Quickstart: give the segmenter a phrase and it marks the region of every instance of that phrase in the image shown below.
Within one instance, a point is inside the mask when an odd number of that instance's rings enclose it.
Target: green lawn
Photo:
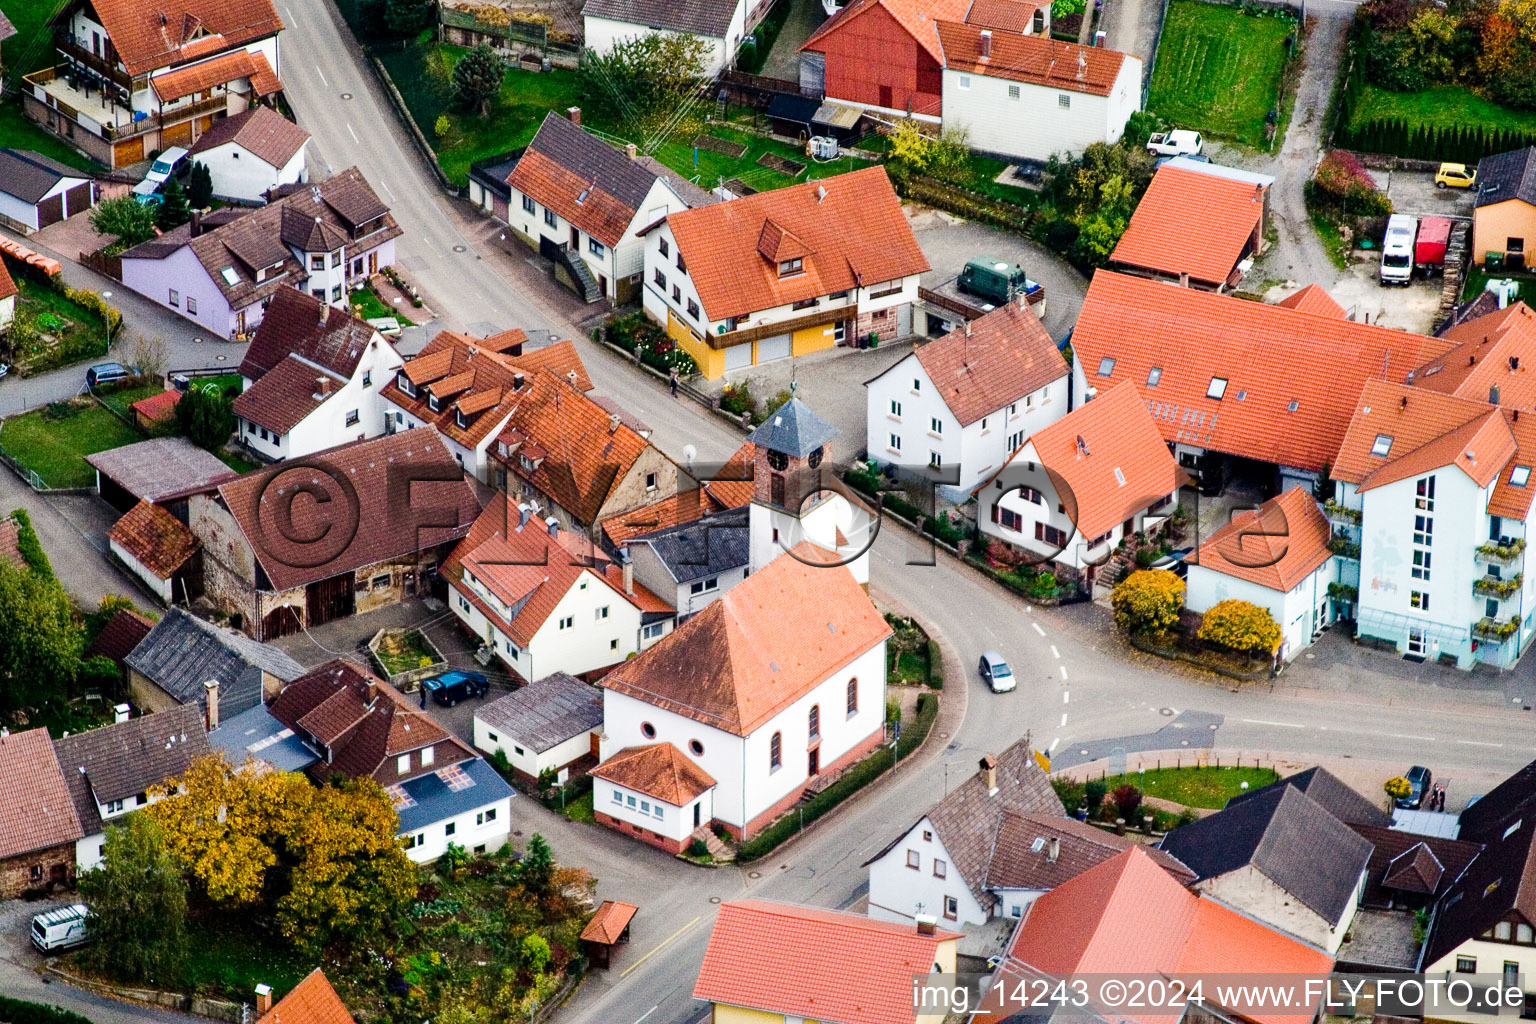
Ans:
[[[1240,8],[1195,0],[1172,0],[1168,7],[1147,107],[1176,124],[1255,146],[1265,145],[1265,117],[1277,104],[1285,56],[1284,41],[1292,32],[1295,23],[1285,18],[1245,15]]]
[[[1513,300],[1531,302],[1536,301],[1536,275],[1529,273],[1512,273],[1508,272],[1490,273],[1485,269],[1472,265],[1468,269],[1463,286],[1462,301],[1468,301],[1475,298],[1484,290],[1489,280],[1511,278],[1515,280],[1517,289]]]
[[[18,100],[0,105],[0,147],[32,150],[70,166],[93,171],[105,170],[102,166],[66,144],[24,117]]]
[[[17,31],[16,35],[6,41],[3,46],[4,65],[8,75],[29,73],[37,67],[49,65],[52,61],[53,49],[40,47],[29,66],[22,66],[17,63],[38,35],[46,32],[48,23],[56,12],[66,5],[69,0],[0,0],[0,8]]]
[[[157,381],[152,381],[115,390],[98,392],[98,396],[102,402],[126,417],[132,417],[132,405],[141,400],[159,394],[166,389]]]
[[[1129,784],[1140,788],[1144,795],[1168,800],[1191,807],[1217,809],[1224,807],[1228,799],[1244,791],[1242,783],[1247,783],[1248,789],[1255,789],[1277,781],[1279,775],[1271,769],[1261,768],[1208,767],[1204,768],[1170,768],[1106,777],[1107,792],[1112,793],[1120,785]]]
[[[1415,93],[1393,92],[1365,83],[1349,109],[1350,127],[1358,127],[1377,119],[1401,119],[1406,121],[1410,130],[1422,125],[1437,127],[1483,126],[1490,129],[1508,129],[1536,134],[1536,112],[1514,110],[1502,107],[1466,89],[1455,86],[1442,86]]]
[[[576,798],[571,800],[565,805],[564,813],[570,820],[584,822],[595,822],[594,803],[593,791],[589,791]]]
[[[272,985],[276,998],[281,998],[315,967],[315,963],[294,953],[291,945],[270,931],[270,926],[261,921],[245,920],[223,912],[203,917],[193,917],[188,920],[186,952],[183,964],[184,984],[193,991],[233,999],[246,998],[258,982]]]
[[[39,476],[47,487],[84,487],[94,484],[95,472],[84,460],[84,456],[143,440],[142,435],[92,399],[86,398],[51,406],[5,420],[0,427],[0,449]]]
[[[102,358],[107,352],[106,325],[98,313],[75,302],[59,291],[19,273],[14,278],[18,291],[17,321],[33,327],[31,340],[19,340],[13,327],[11,339],[13,349],[11,356],[19,373],[26,376],[84,360]],[[52,336],[53,342],[45,341],[43,335]]]
[[[221,450],[213,453],[229,467],[239,473],[244,474],[259,468],[259,464],[237,455]]]
[[[366,287],[350,292],[350,302],[353,307],[362,307],[358,315],[365,320],[387,317],[393,317],[404,327],[414,323],[398,309],[386,305],[371,287]]]

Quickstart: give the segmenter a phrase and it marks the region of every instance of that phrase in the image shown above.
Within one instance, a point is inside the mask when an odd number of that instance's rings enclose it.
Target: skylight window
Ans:
[[[233,286],[238,284],[238,276],[232,266],[226,266],[221,269],[220,274],[228,285]]]
[[[579,205],[584,204],[590,194],[590,190],[584,188],[577,197],[576,201]]]
[[[1379,434],[1376,437],[1371,450],[1372,456],[1385,456],[1390,452],[1394,439],[1391,435]]]
[[[1123,487],[1127,481],[1120,467],[1115,467],[1113,472],[1118,485]]]
[[[1288,404],[1288,412],[1296,412],[1299,407],[1299,400],[1292,399]]]
[[[1160,367],[1152,367],[1149,371],[1146,383],[1148,387],[1156,387],[1160,381],[1162,371]]]
[[[1106,357],[1102,358],[1098,368],[1097,375],[1104,377],[1112,376],[1114,369],[1116,360],[1112,357]]]
[[[1228,384],[1228,379],[1214,376],[1211,380],[1206,393],[1209,398],[1220,400],[1224,397]]]
[[[1522,465],[1516,465],[1512,470],[1509,481],[1511,486],[1524,488],[1527,485],[1531,471],[1531,467]]]
[[[1246,400],[1247,394],[1246,390],[1239,390],[1236,395],[1236,401],[1240,402],[1244,402]]]

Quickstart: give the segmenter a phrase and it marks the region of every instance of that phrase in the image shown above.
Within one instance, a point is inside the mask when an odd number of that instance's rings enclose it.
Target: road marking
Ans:
[[[1385,736],[1396,738],[1401,738],[1427,742],[1431,742],[1435,741],[1435,737],[1429,736],[1405,734],[1389,733]]]
[[[659,1004],[654,1006],[639,1018],[636,1020],[635,1024],[640,1024],[659,1008]]]
[[[1293,723],[1265,720],[1261,720],[1244,718],[1240,721],[1250,724],[1258,724],[1270,726],[1291,728],[1304,729],[1305,725],[1297,723]]]
[[[1052,753],[1060,741],[1060,736],[1054,738],[1046,749],[1046,753],[1048,754]]]
[[[348,121],[346,127],[353,138],[355,143],[360,143],[360,140],[352,127]]]
[[[1061,678],[1064,682],[1068,678],[1066,666],[1062,665],[1058,666]]]
[[[1063,703],[1064,705],[1069,703],[1069,691],[1063,691]]]
[[[625,977],[683,933],[687,931],[701,920],[702,915],[696,917],[666,938],[642,956],[621,973],[621,978]]]
[[[1061,657],[1059,651],[1055,645],[1051,645],[1050,649],[1054,657],[1058,659]]]
[[[289,20],[290,24],[294,23],[296,20],[292,14],[291,9],[285,5],[284,12]]]
[[[1457,743],[1465,745],[1471,745],[1489,747],[1503,747],[1502,743],[1484,741],[1462,740],[1456,740]]]
[[[1064,727],[1066,724],[1068,716],[1066,712],[1063,712],[1061,718],[1061,727]]]
[[[1031,624],[1035,630],[1040,636],[1044,637],[1046,634],[1042,627],[1036,622],[1032,622]]]
[[[395,195],[384,180],[380,179],[380,185],[390,196],[392,200],[396,199]]]
[[[325,77],[319,65],[316,65],[316,70],[322,80],[322,82],[328,89],[328,82]]]

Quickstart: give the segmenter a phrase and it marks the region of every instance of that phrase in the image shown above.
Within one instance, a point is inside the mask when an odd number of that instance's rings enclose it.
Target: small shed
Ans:
[[[96,202],[95,181],[89,174],[67,166],[32,150],[0,148],[0,222],[22,234],[27,234],[91,208]]]
[[[558,782],[564,784],[572,772],[579,774],[597,763],[598,738],[603,722],[601,691],[565,673],[555,673],[503,696],[477,710],[473,726],[474,745],[489,755],[501,750],[520,779],[534,784],[545,770],[554,771]]]
[[[97,489],[100,496],[124,514],[141,501],[167,506],[174,515],[180,511],[173,503],[182,502],[193,494],[210,492],[239,475],[216,456],[183,437],[163,437],[149,440],[89,455],[85,459],[97,472]]]
[[[774,133],[791,138],[801,138],[811,136],[830,136],[845,144],[857,138],[857,127],[863,112],[856,108],[834,103],[827,103],[794,94],[774,94],[766,111]]]
[[[168,425],[174,421],[175,409],[182,393],[175,390],[167,390],[132,403],[131,409],[135,423],[140,429],[148,432]]]
[[[629,926],[638,909],[635,905],[613,901],[604,901],[579,936],[582,946],[593,966],[606,970],[610,967],[614,947],[629,942]]]

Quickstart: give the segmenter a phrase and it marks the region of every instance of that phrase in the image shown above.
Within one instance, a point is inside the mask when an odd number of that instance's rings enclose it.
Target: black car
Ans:
[[[454,671],[425,680],[422,685],[438,704],[445,706],[454,706],[461,700],[473,697],[484,697],[488,690],[488,681],[485,675],[475,672]]]
[[[1396,801],[1396,806],[1405,809],[1420,809],[1423,804],[1432,784],[1432,771],[1425,766],[1412,766],[1405,777],[1410,785],[1410,792],[1406,797],[1400,798]]]

